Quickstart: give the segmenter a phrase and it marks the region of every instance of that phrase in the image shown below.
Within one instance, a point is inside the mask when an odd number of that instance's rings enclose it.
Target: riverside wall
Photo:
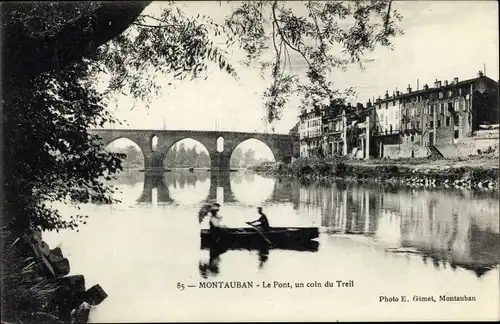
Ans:
[[[462,166],[458,167],[446,166],[438,168],[422,165],[412,167],[392,164],[366,165],[352,164],[347,161],[328,162],[318,159],[311,161],[303,159],[288,165],[280,164],[268,169],[258,169],[254,171],[273,176],[327,182],[342,179],[347,181],[397,184],[401,186],[424,188],[434,188],[439,187],[451,189],[456,188],[461,188],[494,191],[498,191],[499,185],[499,168]]]

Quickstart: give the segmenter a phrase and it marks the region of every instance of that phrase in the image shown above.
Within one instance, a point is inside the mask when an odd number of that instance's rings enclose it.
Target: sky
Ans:
[[[390,94],[397,89],[405,91],[409,84],[416,90],[418,78],[420,90],[425,83],[432,85],[435,80],[452,80],[455,76],[461,80],[473,78],[486,66],[486,75],[498,81],[498,5],[496,1],[395,1],[392,6],[404,16],[400,26],[405,33],[393,41],[394,49],[378,48],[364,57],[369,61],[362,70],[356,65],[350,66],[347,71],[335,71],[329,76],[338,89],[353,87],[357,92],[353,102],[367,103],[368,99],[380,97],[388,90]],[[269,82],[262,79],[259,68],[238,67],[239,81],[216,69],[212,69],[207,80],[178,81],[169,86],[166,76],[162,95],[154,99],[148,109],[140,108],[131,109],[131,101],[126,97],[120,97],[108,108],[114,115],[128,124],[120,126],[106,125],[115,128],[125,128],[197,130],[215,130],[251,132],[271,132],[273,126],[276,133],[288,133],[298,120],[298,100],[292,100],[286,108],[280,121],[270,125],[263,122],[264,112],[262,94]],[[178,5],[189,15],[205,14],[220,22],[230,12],[230,8],[217,2],[179,1]],[[257,156],[268,157],[270,152],[263,144],[259,146],[256,141],[248,143],[257,152]],[[152,3],[144,13],[158,14],[162,3]],[[305,64],[293,55],[293,67],[299,71],[305,68]],[[193,141],[185,144],[191,147]]]

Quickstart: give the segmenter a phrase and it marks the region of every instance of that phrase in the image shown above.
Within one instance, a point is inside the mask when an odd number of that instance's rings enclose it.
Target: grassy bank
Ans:
[[[384,182],[416,187],[477,188],[496,191],[498,187],[499,177],[499,164],[497,156],[479,156],[479,157],[448,159],[411,159],[389,160],[351,160],[343,157],[331,158],[319,158],[315,157],[298,159],[290,164],[277,164],[270,166],[254,168],[254,171],[280,177],[288,177],[299,179],[330,181],[341,179],[359,182]]]
[[[7,323],[34,323],[41,322],[62,323],[59,318],[56,305],[54,303],[56,296],[56,292],[60,287],[56,281],[40,274],[39,269],[39,265],[33,254],[29,253],[24,237],[15,237],[8,231],[2,228],[2,269],[1,273],[2,291],[2,322]]]

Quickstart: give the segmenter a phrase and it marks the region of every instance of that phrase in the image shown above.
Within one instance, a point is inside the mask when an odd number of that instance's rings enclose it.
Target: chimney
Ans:
[[[446,79],[444,82],[444,86],[448,86],[448,82]]]
[[[369,101],[367,103],[367,107],[371,107],[372,105],[370,98]]]
[[[429,88],[428,84],[425,84],[423,87],[424,90],[428,90]]]
[[[478,73],[478,78],[483,77],[483,72],[480,70]]]
[[[396,90],[396,96],[400,97],[398,96],[400,96],[400,91],[398,90]]]
[[[410,92],[411,94],[412,90],[411,85],[409,84],[407,89],[409,94]]]
[[[379,96],[376,100],[377,103],[381,101],[381,97]]]
[[[441,86],[441,81],[440,81],[436,79],[435,84],[434,82],[435,88],[440,88]]]
[[[389,97],[388,90],[386,90],[385,97],[385,99],[388,99]]]
[[[454,78],[454,83],[455,85],[459,83],[458,82],[459,78],[457,77]]]

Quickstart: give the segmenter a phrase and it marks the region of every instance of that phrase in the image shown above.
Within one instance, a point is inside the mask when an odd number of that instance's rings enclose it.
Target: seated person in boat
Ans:
[[[221,225],[221,218],[218,212],[221,204],[215,203],[210,210],[210,214],[211,214],[209,222],[210,233],[215,236],[217,237],[222,233],[220,232],[224,231],[225,226]]]
[[[247,222],[247,224],[252,225],[254,225],[260,228],[264,231],[268,231],[271,229],[266,215],[263,213],[262,208],[263,207],[258,207],[257,210],[260,216],[260,218],[256,220],[251,222]]]

